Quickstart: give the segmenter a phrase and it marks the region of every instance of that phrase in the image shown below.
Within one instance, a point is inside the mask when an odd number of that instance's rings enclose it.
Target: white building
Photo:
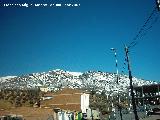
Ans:
[[[44,92],[48,92],[49,90],[49,88],[47,87],[40,87],[40,91]]]
[[[89,109],[89,94],[83,93],[81,96],[81,107],[82,113],[86,113],[86,110]]]

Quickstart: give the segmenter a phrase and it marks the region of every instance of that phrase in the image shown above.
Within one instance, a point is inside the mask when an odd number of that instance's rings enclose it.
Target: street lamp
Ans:
[[[116,69],[116,71],[117,81],[116,81],[118,85],[119,78],[118,71],[118,66],[117,53],[115,48],[111,48],[111,51],[113,51],[115,56]]]
[[[117,81],[116,79],[117,86],[119,84],[119,80],[118,67],[118,63],[117,56],[117,52],[115,48],[110,48],[110,50],[114,52],[115,59],[116,67],[116,75]],[[120,100],[119,91],[119,87],[118,90],[118,103],[119,103],[118,107],[120,111],[120,115],[121,119],[122,120],[122,113],[120,104]]]

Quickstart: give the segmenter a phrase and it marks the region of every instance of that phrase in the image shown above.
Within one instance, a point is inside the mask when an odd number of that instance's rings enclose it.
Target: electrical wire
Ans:
[[[128,46],[128,48],[132,48],[138,44],[138,43],[141,39],[139,38],[143,38],[147,33],[153,26],[158,20],[159,17],[158,14],[159,16],[158,12],[157,7],[155,7],[147,19],[144,24],[140,29],[139,31],[133,39],[132,41]]]

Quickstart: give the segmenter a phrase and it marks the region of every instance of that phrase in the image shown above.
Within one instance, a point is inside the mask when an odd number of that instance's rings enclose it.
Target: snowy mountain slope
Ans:
[[[18,77],[16,76],[6,76],[4,77],[0,77],[0,82],[5,82],[6,80],[10,80],[15,77]]]
[[[1,88],[8,88],[15,89],[13,88],[25,89],[39,87],[48,87],[52,90],[54,90],[65,87],[74,88],[82,88],[92,90],[97,90],[95,91],[100,92],[104,91],[107,93],[116,93],[119,91],[125,92],[129,86],[130,81],[129,80],[127,75],[119,75],[119,83],[117,84],[116,82],[117,78],[116,74],[112,73],[103,72],[99,71],[89,71],[84,73],[76,72],[71,72],[58,69],[52,71],[40,73],[34,73],[26,75],[19,76],[8,79],[2,80],[4,78],[0,78]],[[134,77],[133,80],[133,85],[135,86],[139,86],[151,84],[156,84],[156,82],[143,80],[142,79],[138,79]]]

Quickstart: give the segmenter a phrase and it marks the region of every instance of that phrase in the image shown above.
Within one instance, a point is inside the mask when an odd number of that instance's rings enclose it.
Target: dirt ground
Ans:
[[[50,117],[53,116],[53,110],[51,109],[40,108],[26,107],[20,107],[18,108],[12,108],[9,110],[0,110],[0,117],[1,115],[10,114],[23,115],[24,119],[27,120],[47,120],[47,117],[48,119],[50,115]]]
[[[54,93],[50,93],[49,96],[53,96],[53,99],[49,100],[41,101],[41,108],[27,107],[22,107],[12,108],[9,110],[1,110],[1,106],[0,109],[0,116],[6,115],[9,114],[23,115],[24,119],[27,120],[47,120],[47,118],[52,117],[53,117],[53,108],[57,108],[57,107],[65,110],[74,111],[80,111],[80,103],[81,95],[82,91],[78,90],[75,90],[67,88],[52,94]],[[47,107],[49,108],[44,108]],[[47,97],[47,94],[46,95]]]

